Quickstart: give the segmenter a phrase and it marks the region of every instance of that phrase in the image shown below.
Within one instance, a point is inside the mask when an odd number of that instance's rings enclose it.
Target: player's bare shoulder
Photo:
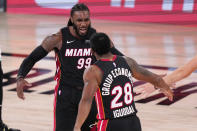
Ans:
[[[41,45],[43,46],[43,48],[49,52],[55,48],[61,49],[62,43],[62,34],[60,31],[56,33],[48,36],[44,39]]]
[[[98,82],[99,83],[100,83],[103,75],[103,73],[100,69],[100,68],[95,65],[92,65],[87,68],[86,69],[84,72],[83,79],[84,77],[84,80],[96,79]]]

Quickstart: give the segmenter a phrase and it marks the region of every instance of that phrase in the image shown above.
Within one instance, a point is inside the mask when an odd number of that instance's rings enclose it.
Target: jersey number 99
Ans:
[[[77,68],[80,69],[89,67],[91,64],[92,58],[88,58],[84,59],[85,58],[80,58],[78,61],[78,63]]]

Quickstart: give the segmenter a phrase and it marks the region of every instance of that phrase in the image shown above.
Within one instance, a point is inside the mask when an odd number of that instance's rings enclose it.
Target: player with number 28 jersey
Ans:
[[[124,117],[132,115],[135,115],[137,111],[136,110],[133,98],[133,90],[132,73],[129,66],[128,65],[123,58],[115,55],[113,61],[110,61],[106,59],[102,59],[96,62],[95,65],[96,65],[102,70],[103,74],[103,78],[99,88],[96,93],[95,97],[97,104],[98,116],[97,116],[99,120],[109,119],[118,118]]]

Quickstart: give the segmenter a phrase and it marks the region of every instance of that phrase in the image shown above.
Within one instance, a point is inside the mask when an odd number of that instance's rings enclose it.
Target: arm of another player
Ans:
[[[153,92],[157,90],[157,88],[153,87],[155,86],[150,83],[146,83],[142,85],[141,85],[134,89],[134,92],[137,94],[139,94],[138,98],[139,97],[145,99],[146,98],[152,94]],[[172,90],[174,87],[175,89],[175,84],[173,83],[174,84],[169,84],[171,85],[167,84],[170,86]],[[164,75],[160,75],[164,80],[164,76],[166,76],[166,74],[162,74]],[[166,82],[165,79],[164,81]]]
[[[132,71],[132,73],[133,77],[139,80],[142,80],[150,83],[154,85],[154,86],[159,88],[169,99],[170,100],[172,101],[173,99],[173,94],[171,89],[170,88],[165,82],[162,78],[162,77],[149,71],[142,67],[143,66],[138,65],[136,61],[128,57],[125,57],[125,58],[129,65]]]
[[[95,93],[99,87],[99,86],[101,79],[101,71],[95,66],[93,65],[91,66],[85,70],[83,77],[84,79],[84,87],[82,95],[82,97],[79,104],[78,113],[76,121],[74,128],[74,131],[80,131],[80,129],[82,125],[86,119],[90,111],[90,110]]]
[[[25,78],[26,76],[33,67],[35,63],[42,59],[43,58],[48,54],[48,52],[52,51],[54,48],[58,48],[58,50],[61,46],[61,43],[62,39],[61,34],[59,31],[58,33],[47,37],[43,40],[42,44],[33,50],[29,56],[25,58],[20,66],[17,76],[17,94],[19,98],[24,99],[25,99],[23,91],[23,88],[26,86],[31,86],[31,84],[26,81]]]
[[[165,80],[167,84],[171,84],[181,80],[185,78],[191,74],[191,73],[197,69],[197,55],[187,63],[184,65],[178,68],[170,74],[164,77],[164,81]]]
[[[178,68],[174,71],[168,75],[164,77],[163,76],[164,81],[173,88],[174,87],[176,86],[171,86],[172,85],[176,82],[181,80],[185,78],[191,74],[191,73],[197,69],[197,55],[187,63],[184,65]],[[154,87],[149,84],[146,84],[142,86],[137,89],[136,88],[136,93],[141,95],[140,96],[140,97],[145,98],[149,95],[156,90]]]

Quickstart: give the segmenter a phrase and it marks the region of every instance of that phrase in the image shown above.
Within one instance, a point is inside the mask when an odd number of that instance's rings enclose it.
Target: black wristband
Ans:
[[[42,46],[39,46],[35,49],[34,49],[32,53],[27,57],[25,59],[22,63],[20,67],[18,72],[17,77],[21,76],[21,77],[25,78],[26,76],[32,68],[36,62],[40,60],[45,57],[48,53]]]
[[[18,76],[17,75],[16,81],[17,81],[22,78],[24,79],[24,76],[20,76],[22,75]]]

